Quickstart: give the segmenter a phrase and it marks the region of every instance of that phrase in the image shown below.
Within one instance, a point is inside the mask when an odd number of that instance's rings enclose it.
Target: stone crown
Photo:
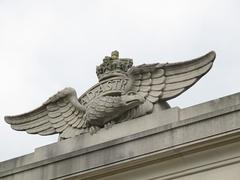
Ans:
[[[123,76],[127,74],[127,71],[131,68],[133,64],[133,60],[132,59],[124,58],[119,58],[119,53],[118,51],[114,51],[111,53],[111,57],[107,56],[103,59],[103,63],[101,65],[97,66],[96,71],[99,81],[104,80],[111,77]]]

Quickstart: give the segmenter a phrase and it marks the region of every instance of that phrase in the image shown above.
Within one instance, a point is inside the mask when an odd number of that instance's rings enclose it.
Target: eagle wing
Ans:
[[[85,113],[85,107],[80,104],[77,97],[76,91],[72,88],[66,88],[61,91],[47,100],[42,106],[30,112],[21,115],[13,116],[6,116],[5,121],[10,124],[13,129],[20,131],[25,131],[30,134],[48,135],[55,134],[59,133],[61,138],[65,139],[66,138],[72,137],[83,133],[85,124],[86,123],[83,117]]]
[[[200,78],[208,72],[211,68],[216,55],[213,51],[201,57],[188,61],[178,63],[174,63],[158,64],[160,63],[152,64],[147,64],[149,65],[144,64],[139,66],[133,67],[129,70],[129,75],[133,80],[131,90],[136,92],[143,96],[148,101],[153,104],[159,101],[166,101],[175,97],[179,95],[195,84]]]

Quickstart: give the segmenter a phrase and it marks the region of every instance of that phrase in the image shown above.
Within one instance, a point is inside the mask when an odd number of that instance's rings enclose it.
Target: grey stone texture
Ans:
[[[101,65],[97,67],[97,75],[99,79],[99,83],[94,86],[78,98],[76,91],[72,88],[66,88],[56,94],[50,98],[40,107],[28,113],[16,116],[6,116],[5,121],[10,124],[13,129],[26,132],[32,134],[49,135],[58,133],[61,140],[70,138],[90,132],[92,135],[102,128],[108,128],[117,123],[121,123],[128,120],[135,119],[153,113],[155,106],[161,106],[162,110],[168,108],[166,101],[180,95],[192,86],[206,74],[211,68],[215,59],[215,53],[211,52],[199,58],[188,61],[177,63],[168,63],[162,64],[158,63],[152,64],[145,64],[134,67],[132,59],[124,58],[119,58],[119,53],[115,50],[110,57],[106,56]]]
[[[159,180],[176,179],[187,180],[214,179],[223,180],[228,179],[235,180],[239,180],[240,158],[240,93],[239,93],[183,109],[177,107],[163,110],[162,107],[156,104],[152,113],[133,120],[127,121],[117,124],[109,129],[102,129],[95,135],[85,134],[69,139],[35,149],[33,153],[0,163],[0,179],[9,180],[13,180],[72,179],[112,179],[116,180],[125,179],[155,179]]]

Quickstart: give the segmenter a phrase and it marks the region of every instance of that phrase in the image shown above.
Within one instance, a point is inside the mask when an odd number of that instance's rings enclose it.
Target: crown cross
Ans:
[[[115,50],[115,52],[114,50],[111,54],[111,58],[112,60],[119,59],[119,52]]]

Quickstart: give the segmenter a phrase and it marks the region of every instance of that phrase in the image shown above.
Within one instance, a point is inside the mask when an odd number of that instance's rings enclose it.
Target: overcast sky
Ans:
[[[238,92],[240,91],[240,73],[239,69],[240,63],[240,0],[234,0],[140,0],[29,0],[0,0],[0,123],[0,161],[12,158],[32,152],[37,147],[52,143],[57,141],[57,136],[49,136],[45,137],[14,131],[3,120],[4,115],[13,115],[26,112],[39,106],[50,96],[67,86],[75,88],[79,96],[98,81],[95,72],[96,65],[102,62],[103,57],[110,54],[112,50],[119,50],[121,57],[133,58],[135,65],[146,63],[161,62],[161,63],[188,60],[203,55],[213,49],[218,54],[212,70],[192,88],[175,100],[169,101],[172,106],[186,107]]]

